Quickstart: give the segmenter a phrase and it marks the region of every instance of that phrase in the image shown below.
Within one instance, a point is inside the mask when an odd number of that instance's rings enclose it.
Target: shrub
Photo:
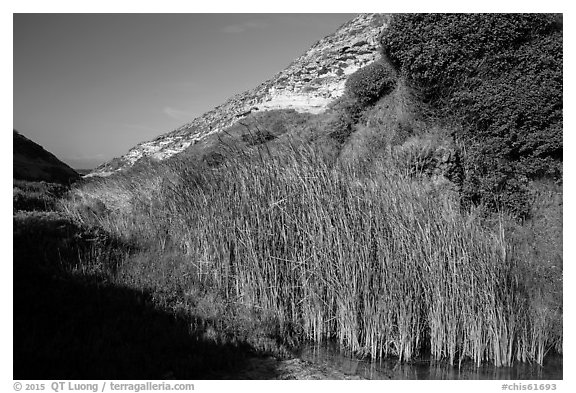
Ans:
[[[391,150],[392,159],[395,169],[408,176],[414,177],[423,176],[434,178],[444,178],[457,186],[461,185],[462,169],[460,163],[460,154],[459,149],[448,140],[437,134],[423,134],[425,135],[410,137],[403,145],[394,146]]]
[[[35,182],[20,180],[14,180],[13,189],[13,211],[19,211],[23,210],[30,211],[44,211],[53,209],[57,204],[58,198],[62,197],[68,189],[68,187],[57,183]]]
[[[345,95],[330,107],[335,111],[328,123],[330,130],[329,136],[341,145],[345,143],[354,130],[354,128],[362,116],[364,111],[370,106],[374,104],[382,97],[390,93],[396,85],[395,72],[385,61],[381,60],[370,64],[358,70],[347,78],[346,83]]]
[[[533,42],[535,38],[548,36],[552,39],[561,29],[556,16],[541,14],[410,14],[394,16],[388,29],[384,30],[380,38],[383,52],[393,65],[423,89],[427,100],[434,101],[441,97],[450,96],[454,89],[459,90],[468,78],[482,78],[485,74],[498,75],[509,72],[511,67],[524,63],[529,59],[517,57],[515,52],[528,44],[533,50],[532,56],[539,56]],[[556,61],[554,55],[550,60],[550,66]],[[478,80],[469,80],[468,83],[472,84]]]
[[[381,60],[372,63],[362,68],[350,75],[346,82],[346,92],[359,103],[362,107],[366,107],[375,103],[378,99],[387,94],[394,88],[396,81],[393,69],[387,64]]]
[[[330,130],[329,136],[340,144],[344,144],[350,135],[353,131],[353,127],[356,122],[353,116],[349,112],[343,111],[334,114],[334,115],[328,123]]]
[[[222,153],[216,152],[210,152],[204,159],[205,163],[210,167],[217,167],[223,163],[225,159],[225,157]]]
[[[412,84],[421,90],[424,102],[429,103],[444,116],[450,117],[465,126],[456,136],[469,146],[468,180],[469,184],[482,183],[475,191],[463,194],[470,202],[494,205],[493,201],[503,201],[519,215],[527,215],[525,181],[545,177],[559,179],[562,175],[562,25],[557,15],[535,14],[416,14],[395,16],[380,38],[384,55]]]
[[[331,107],[332,111],[331,116],[328,120],[326,127],[329,130],[328,134],[332,139],[336,141],[341,145],[345,143],[352,132],[353,132],[355,124],[357,124],[363,113],[363,107],[357,99],[349,95],[345,95],[338,99]]]
[[[253,132],[241,135],[242,140],[249,146],[254,146],[258,145],[263,144],[276,138],[274,134],[267,130],[257,130]]]

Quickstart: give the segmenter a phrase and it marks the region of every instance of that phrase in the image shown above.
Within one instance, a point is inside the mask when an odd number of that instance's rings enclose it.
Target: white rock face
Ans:
[[[325,97],[313,97],[305,94],[301,94],[290,92],[282,92],[282,93],[272,96],[270,100],[263,103],[259,104],[258,108],[261,110],[288,109],[293,109],[299,112],[307,112],[317,114],[325,110],[327,106],[333,99]]]
[[[238,94],[212,110],[173,131],[158,137],[152,141],[141,143],[133,148],[125,155],[101,166],[91,173],[92,176],[106,176],[116,171],[130,167],[144,157],[162,160],[183,151],[196,141],[216,132],[220,132],[240,120],[242,114],[247,114],[253,111],[263,111],[277,109],[293,109],[300,112],[319,113],[323,112],[331,102],[343,94],[347,77],[359,69],[379,58],[378,47],[378,38],[382,30],[388,26],[389,17],[385,14],[362,14],[343,25],[335,33],[320,40],[305,53],[291,63],[288,67],[254,89]]]

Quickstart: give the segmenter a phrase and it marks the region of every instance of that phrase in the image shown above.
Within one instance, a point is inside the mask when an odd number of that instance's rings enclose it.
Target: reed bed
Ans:
[[[272,314],[283,332],[297,330],[305,338],[316,341],[335,339],[344,347],[373,359],[393,356],[404,362],[424,356],[454,365],[467,361],[507,366],[516,361],[535,361],[541,364],[547,351],[554,345],[561,351],[561,336],[551,334],[548,311],[535,305],[532,288],[527,285],[530,272],[514,254],[504,228],[494,229],[483,226],[471,214],[462,212],[457,205],[441,203],[417,181],[405,177],[380,173],[377,180],[369,179],[352,166],[329,163],[313,149],[293,146],[286,151],[267,150],[229,160],[217,169],[191,167],[177,160],[131,177],[129,182],[124,178],[112,178],[83,186],[67,201],[66,210],[81,220],[96,220],[108,230],[179,252],[199,282],[217,288],[227,300]],[[84,206],[93,199],[107,199],[105,212],[90,216]]]

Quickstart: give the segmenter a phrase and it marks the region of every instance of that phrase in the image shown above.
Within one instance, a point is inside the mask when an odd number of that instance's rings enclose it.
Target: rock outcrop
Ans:
[[[384,14],[362,14],[343,25],[335,33],[320,40],[305,53],[291,63],[288,67],[254,89],[238,94],[219,106],[173,131],[160,136],[151,141],[142,143],[134,147],[125,155],[100,166],[91,175],[105,176],[131,166],[144,157],[161,160],[181,152],[197,141],[211,134],[220,132],[252,112],[279,109],[294,109],[300,112],[319,113],[324,111],[329,103],[342,95],[347,76],[378,58],[378,36],[388,23],[389,17]]]

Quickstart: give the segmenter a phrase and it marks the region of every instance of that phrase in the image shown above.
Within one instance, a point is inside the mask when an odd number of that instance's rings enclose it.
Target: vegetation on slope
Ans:
[[[30,181],[44,181],[54,183],[66,184],[67,185],[81,178],[78,173],[47,151],[41,146],[25,137],[15,130],[13,130],[13,174],[15,179]]]
[[[528,194],[529,180],[544,178],[560,180],[562,176],[562,27],[561,16],[542,14],[426,14],[396,16],[381,37],[382,48],[386,57],[413,86],[421,91],[423,99],[439,111],[457,120],[463,127],[454,135],[468,147],[464,163],[466,175],[463,184],[462,195],[465,202],[488,205],[494,208],[505,208],[520,216],[525,216],[529,209]]]
[[[55,183],[39,182],[33,182],[14,179],[13,184],[13,211],[50,211],[56,209],[60,200],[70,188],[63,185]]]
[[[457,364],[468,362],[505,366],[517,361],[543,362],[550,351],[562,353],[562,242],[561,135],[561,71],[558,67],[558,26],[555,17],[528,15],[396,15],[381,42],[387,58],[351,77],[346,93],[326,114],[311,116],[283,110],[251,115],[224,133],[195,144],[187,153],[163,162],[141,164],[127,172],[77,186],[62,203],[63,213],[78,226],[96,227],[113,240],[123,255],[105,277],[114,284],[146,293],[157,308],[187,316],[193,336],[279,355],[298,340],[336,340],[357,353],[375,358],[393,356],[405,362],[424,356]],[[529,89],[524,73],[541,82]],[[503,34],[486,33],[490,25]]]

